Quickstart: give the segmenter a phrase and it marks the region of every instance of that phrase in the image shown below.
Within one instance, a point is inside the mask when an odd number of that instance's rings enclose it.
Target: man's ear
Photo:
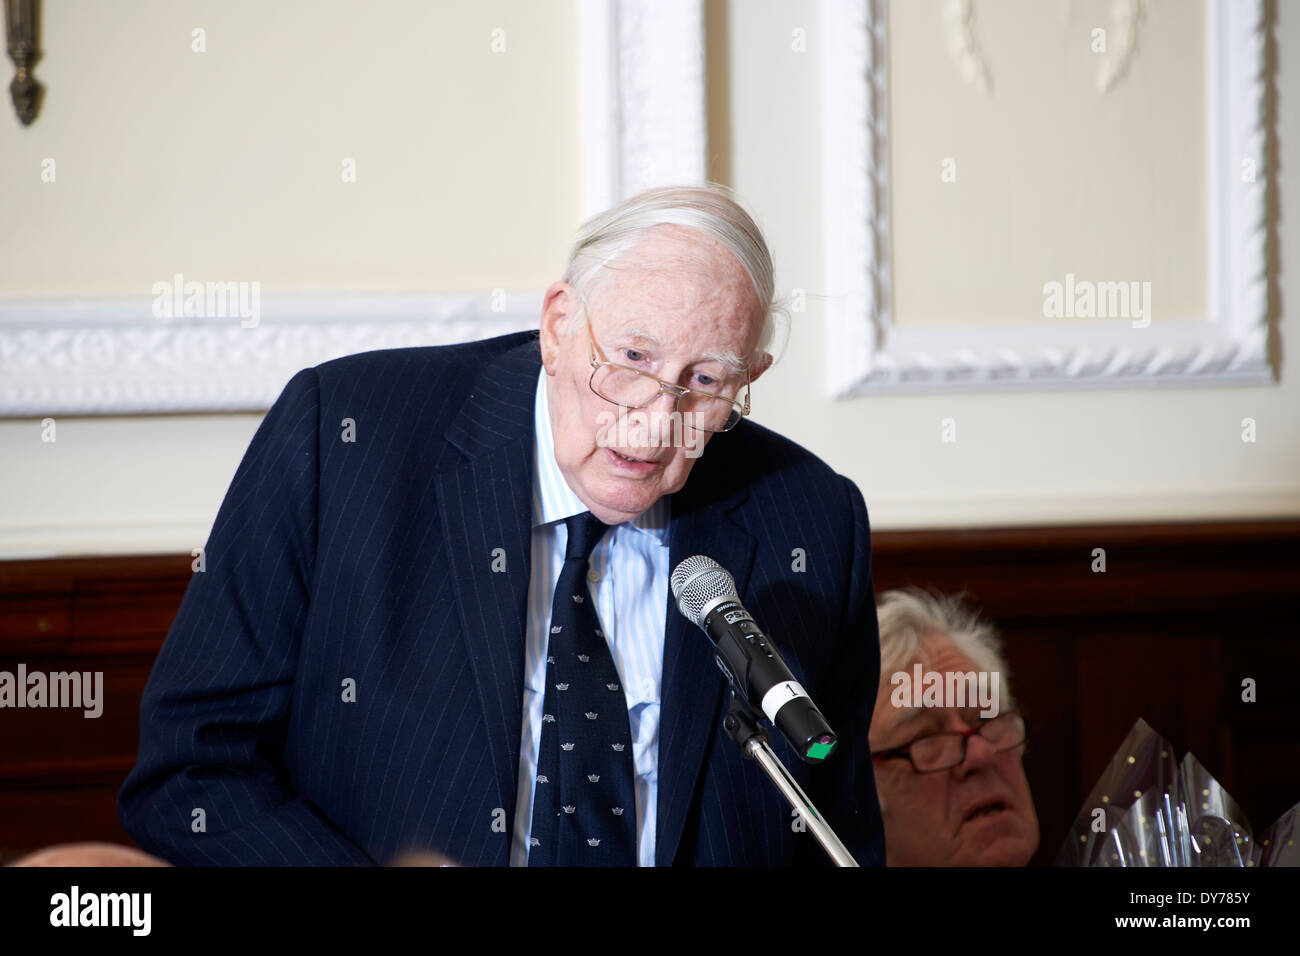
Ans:
[[[545,292],[540,323],[540,346],[543,364],[549,374],[554,376],[562,341],[569,335],[568,323],[578,317],[579,301],[576,291],[567,283],[561,280],[551,284]]]
[[[751,371],[749,376],[749,380],[751,384],[757,380],[773,363],[773,356],[767,352],[763,352]]]

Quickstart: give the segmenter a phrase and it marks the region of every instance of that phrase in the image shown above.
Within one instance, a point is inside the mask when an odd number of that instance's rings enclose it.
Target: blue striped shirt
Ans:
[[[597,544],[590,559],[589,588],[627,700],[636,777],[637,853],[639,866],[654,866],[658,770],[658,740],[664,635],[669,569],[669,496],[664,496],[636,519],[609,528]],[[523,715],[518,792],[510,865],[526,865],[531,830],[533,799],[543,713],[547,646],[554,589],[562,567],[567,537],[566,518],[589,510],[564,479],[556,461],[543,366],[536,389],[532,537],[524,677]]]

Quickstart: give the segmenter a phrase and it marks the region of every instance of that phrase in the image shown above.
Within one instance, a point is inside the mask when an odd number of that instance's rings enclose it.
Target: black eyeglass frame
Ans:
[[[960,765],[965,761],[967,754],[967,744],[970,737],[977,735],[983,736],[981,730],[997,720],[1009,717],[1018,717],[1023,727],[1023,735],[1015,743],[995,747],[994,753],[1003,753],[1027,744],[1029,731],[1027,717],[1023,710],[1016,708],[988,719],[982,720],[975,726],[964,731],[938,731],[917,736],[903,745],[871,752],[872,761],[903,758],[907,759],[915,773],[924,774],[944,772]],[[960,754],[956,761],[946,766],[922,770],[917,767],[911,753],[911,748],[919,741],[941,736],[951,737],[955,736],[960,738]]]

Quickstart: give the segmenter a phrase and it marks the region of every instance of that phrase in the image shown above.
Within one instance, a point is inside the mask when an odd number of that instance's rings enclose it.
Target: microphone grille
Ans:
[[[694,555],[681,561],[671,575],[670,585],[682,614],[698,626],[704,627],[703,610],[720,598],[736,598],[734,580],[728,571],[711,558],[704,555]]]

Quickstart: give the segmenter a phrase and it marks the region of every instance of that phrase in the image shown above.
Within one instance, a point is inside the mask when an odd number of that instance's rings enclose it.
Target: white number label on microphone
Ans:
[[[784,681],[775,685],[765,694],[761,703],[761,709],[770,721],[775,723],[777,712],[787,703],[791,700],[802,697],[806,698],[810,696],[797,681]]]

